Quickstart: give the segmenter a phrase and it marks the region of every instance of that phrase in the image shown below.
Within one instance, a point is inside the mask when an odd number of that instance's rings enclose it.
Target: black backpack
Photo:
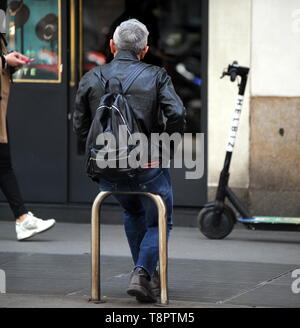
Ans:
[[[87,159],[86,168],[88,176],[94,181],[98,182],[101,177],[105,178],[114,177],[122,177],[127,176],[135,169],[128,166],[124,167],[124,160],[127,164],[131,151],[137,146],[128,145],[128,142],[125,143],[121,140],[130,140],[132,133],[141,132],[138,122],[130,106],[126,97],[126,93],[136,79],[149,65],[139,63],[135,69],[128,75],[126,79],[122,82],[116,77],[111,78],[105,82],[100,67],[100,74],[95,73],[98,77],[105,91],[103,96],[100,99],[100,103],[92,122],[87,139],[86,147]],[[111,137],[117,142],[104,142]],[[105,167],[108,163],[110,167]]]

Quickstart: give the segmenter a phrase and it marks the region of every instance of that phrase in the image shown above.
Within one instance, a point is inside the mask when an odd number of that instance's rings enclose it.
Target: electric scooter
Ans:
[[[229,235],[233,229],[236,222],[240,222],[252,230],[259,229],[296,231],[300,229],[300,218],[270,217],[260,217],[251,215],[228,185],[230,173],[229,172],[232,156],[235,145],[245,92],[249,72],[249,68],[240,66],[236,61],[223,72],[222,78],[229,75],[231,82],[235,82],[238,78],[238,94],[226,149],[226,154],[223,168],[220,174],[218,186],[214,202],[207,203],[200,212],[197,219],[200,231],[209,239],[222,239]],[[237,218],[236,213],[240,214],[241,218]],[[227,205],[229,202],[232,206]],[[226,199],[227,203],[225,204]]]

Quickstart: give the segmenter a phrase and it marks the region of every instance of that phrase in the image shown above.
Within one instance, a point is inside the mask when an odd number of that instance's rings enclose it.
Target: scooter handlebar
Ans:
[[[231,83],[232,82],[234,82],[236,80],[237,76],[241,76],[242,77],[247,75],[249,71],[249,68],[240,66],[239,65],[237,61],[235,61],[230,65],[228,66],[227,70],[224,71],[221,77],[222,78],[225,76],[230,76]]]

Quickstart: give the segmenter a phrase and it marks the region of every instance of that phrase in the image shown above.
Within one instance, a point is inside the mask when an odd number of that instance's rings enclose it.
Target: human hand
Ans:
[[[10,53],[6,55],[5,54],[5,59],[8,65],[12,67],[19,67],[25,64],[30,61],[31,61],[30,59],[22,54],[15,51],[14,51]]]

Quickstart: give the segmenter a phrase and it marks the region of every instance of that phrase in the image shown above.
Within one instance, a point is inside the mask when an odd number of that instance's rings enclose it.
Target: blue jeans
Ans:
[[[159,258],[158,231],[158,214],[156,206],[152,199],[146,196],[140,195],[120,195],[116,194],[114,196],[124,210],[124,225],[127,238],[135,267],[142,267],[151,275],[152,275],[158,263]],[[165,203],[167,211],[167,227],[168,237],[172,226],[173,194],[169,170],[165,168],[150,168],[137,173],[133,176],[116,180],[116,181],[104,179],[100,179],[100,190],[105,191],[118,191],[122,192],[131,191],[151,192],[161,196]]]

